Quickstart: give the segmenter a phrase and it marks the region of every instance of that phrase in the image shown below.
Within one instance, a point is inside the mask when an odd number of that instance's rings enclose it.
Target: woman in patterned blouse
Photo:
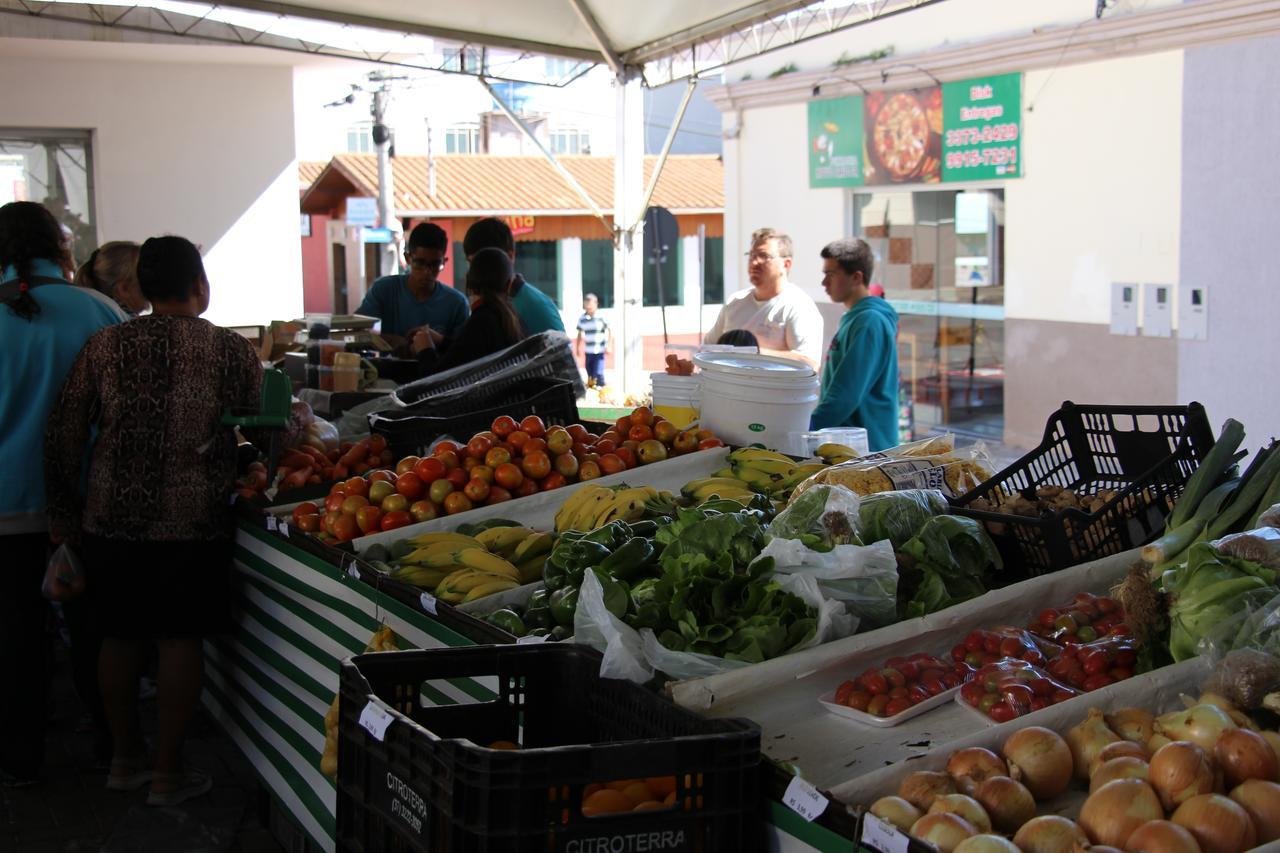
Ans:
[[[256,353],[245,339],[199,318],[209,305],[209,287],[198,249],[184,238],[170,236],[148,239],[140,249],[137,272],[142,291],[153,307],[153,314],[104,330],[90,338],[72,367],[47,428],[45,466],[51,536],[78,546],[85,565],[87,597],[101,624],[104,642],[99,662],[99,679],[115,748],[107,788],[130,791],[150,782],[149,805],[172,805],[208,791],[213,781],[205,774],[183,768],[180,748],[203,686],[202,637],[225,631],[229,617],[229,585],[233,524],[229,500],[235,472],[236,439],[219,421],[226,409],[254,409],[258,406],[262,369]],[[135,710],[146,640],[159,644],[158,729],[153,772],[148,768]],[[98,428],[83,496],[80,488],[83,454],[92,427]]]

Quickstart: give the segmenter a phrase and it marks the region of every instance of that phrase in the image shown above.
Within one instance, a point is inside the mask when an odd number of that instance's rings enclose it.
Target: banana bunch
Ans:
[[[511,525],[484,529],[474,537],[448,532],[427,533],[409,541],[416,549],[400,559],[390,576],[433,592],[440,599],[450,603],[461,603],[541,579],[543,565],[554,544],[554,536],[524,527]]]
[[[858,458],[860,454],[848,446],[831,442],[823,444],[817,448],[816,455],[829,465],[840,464]]]
[[[653,486],[631,488],[624,485],[612,488],[601,486],[587,485],[580,488],[569,497],[557,512],[555,522],[555,529],[558,534],[569,530],[590,532],[616,520],[635,521],[644,517],[646,502],[661,496]]]
[[[339,698],[336,694],[324,718],[326,736],[320,764],[321,773],[336,781],[339,731]],[[364,653],[391,651],[399,650],[393,630],[390,626],[383,624],[372,636],[364,649]]]
[[[734,477],[731,471],[729,476],[712,476],[695,479],[684,485],[681,490],[682,496],[691,499],[695,504],[700,504],[714,497],[722,498],[744,504],[748,503],[758,494],[742,480]]]
[[[734,478],[745,484],[748,488],[771,496],[787,492],[809,477],[828,466],[823,462],[810,462],[798,463],[784,455],[773,451],[756,448],[739,448],[728,455]]]

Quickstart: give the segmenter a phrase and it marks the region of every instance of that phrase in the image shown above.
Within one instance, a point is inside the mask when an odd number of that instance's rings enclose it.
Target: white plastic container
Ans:
[[[861,455],[866,455],[870,452],[866,428],[856,427],[834,427],[820,430],[801,433],[800,438],[804,446],[802,455],[810,456],[816,453],[817,448],[827,443],[843,444]]]
[[[651,374],[653,408],[655,413],[665,418],[681,430],[699,418],[698,396],[700,383],[699,376],[680,376],[668,374],[664,372],[656,372]]]
[[[700,371],[699,410],[701,426],[713,432],[726,443],[738,445],[759,445],[784,452],[804,452],[795,439],[808,429],[810,416],[819,398],[819,379],[815,371],[803,362],[774,356],[733,352],[699,352],[692,357]]]

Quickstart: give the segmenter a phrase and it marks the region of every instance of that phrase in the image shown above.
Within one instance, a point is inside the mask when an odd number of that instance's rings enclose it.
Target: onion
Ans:
[[[1018,847],[1008,840],[1000,836],[991,834],[979,834],[964,840],[955,849],[954,853],[1020,853]]]
[[[952,853],[966,839],[978,833],[973,826],[957,814],[949,813],[926,814],[910,828],[910,835],[917,839],[932,844],[942,853]]]
[[[1038,816],[1029,821],[1018,831],[1013,840],[1015,845],[1024,853],[1074,853],[1087,847],[1089,842],[1086,835],[1076,823],[1066,818],[1054,815]]]
[[[1146,747],[1149,754],[1154,755],[1159,749],[1168,744],[1174,741],[1162,734],[1156,733],[1146,743]]]
[[[992,825],[998,830],[1007,834],[1015,833],[1025,822],[1036,816],[1036,805],[1032,794],[1023,784],[1008,777],[996,776],[983,781],[977,788],[973,796],[989,815]]]
[[[1124,740],[1109,744],[1100,751],[1091,764],[1089,771],[1090,779],[1102,764],[1112,759],[1127,756],[1138,758],[1145,762],[1149,758],[1149,754],[1143,745],[1132,741]]]
[[[928,814],[952,813],[960,816],[982,833],[989,833],[992,828],[991,821],[984,808],[975,799],[963,794],[948,794],[938,796],[934,801],[929,810]]]
[[[1260,730],[1259,726],[1245,713],[1237,710],[1232,710],[1227,712],[1229,717],[1238,727],[1248,729],[1256,732]]]
[[[1252,849],[1256,843],[1256,833],[1252,820],[1242,806],[1227,797],[1216,794],[1205,794],[1191,799],[1181,805],[1172,816],[1172,821],[1190,831],[1197,841],[1203,853],[1235,853]]]
[[[1126,842],[1125,850],[1143,853],[1201,853],[1199,846],[1194,837],[1185,828],[1166,820],[1150,821],[1137,829]]]
[[[1068,731],[1066,737],[1073,759],[1073,764],[1076,777],[1083,781],[1087,781],[1090,767],[1093,760],[1107,744],[1121,741],[1120,737],[1107,727],[1103,714],[1098,708],[1089,709],[1086,719]]]
[[[1072,754],[1068,745],[1056,732],[1039,726],[1029,726],[1016,732],[1007,739],[1002,748],[1002,753],[1009,763],[1011,777],[1023,783],[1037,800],[1051,799],[1064,792],[1071,782],[1073,763]]]
[[[1107,845],[1090,845],[1088,849],[1089,853],[1124,853],[1118,848]]]
[[[1230,799],[1242,806],[1251,819],[1257,835],[1257,842],[1262,845],[1280,838],[1280,784],[1270,781],[1254,779],[1243,783],[1230,792]]]
[[[990,750],[979,747],[971,747],[955,751],[947,762],[946,771],[952,778],[963,793],[970,794],[985,779],[995,776],[1007,776],[1009,772],[1005,761]]]
[[[1162,819],[1164,815],[1160,800],[1150,785],[1140,779],[1120,779],[1107,783],[1089,796],[1081,809],[1079,820],[1080,826],[1094,843],[1121,847],[1136,829],[1148,821]]]
[[[1273,752],[1276,753],[1278,762],[1280,762],[1280,733],[1265,730],[1259,732],[1266,741],[1271,745]]]
[[[1156,731],[1175,741],[1189,741],[1199,746],[1207,752],[1211,753],[1220,734],[1225,730],[1237,727],[1224,710],[1214,705],[1199,704],[1187,710],[1168,713],[1157,718],[1155,724]]]
[[[957,793],[955,786],[948,774],[931,771],[916,771],[904,778],[898,789],[898,795],[923,812],[927,812],[936,797],[940,795]]]
[[[1256,732],[1241,728],[1226,730],[1220,735],[1215,745],[1213,755],[1218,767],[1222,770],[1227,790],[1233,789],[1245,781],[1252,779],[1276,781],[1279,767],[1274,752],[1264,738]]]
[[[1148,772],[1149,781],[1159,795],[1162,804],[1166,810],[1171,810],[1193,797],[1214,792],[1214,770],[1206,752],[1194,743],[1183,741],[1175,741],[1163,747],[1152,756]]]
[[[1141,759],[1130,756],[1123,756],[1106,761],[1091,775],[1089,789],[1091,795],[1108,782],[1124,778],[1135,778],[1147,782],[1149,778],[1149,770],[1148,763]]]
[[[904,832],[909,831],[912,825],[923,816],[921,811],[903,798],[895,796],[888,796],[877,800],[870,808],[870,812],[877,817],[892,824]]]
[[[1145,709],[1137,708],[1123,708],[1105,716],[1106,723],[1114,732],[1122,738],[1144,744],[1149,740],[1154,733],[1154,715]]]
[[[1224,711],[1229,712],[1236,710],[1236,706],[1226,698],[1220,694],[1209,691],[1204,691],[1195,704],[1203,704],[1212,705],[1219,708]]]

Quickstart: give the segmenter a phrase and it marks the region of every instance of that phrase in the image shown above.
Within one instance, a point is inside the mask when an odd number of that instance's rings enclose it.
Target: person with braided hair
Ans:
[[[5,470],[6,486],[0,493],[0,552],[6,556],[0,569],[0,672],[4,672],[12,696],[24,696],[22,701],[0,701],[0,785],[29,784],[37,779],[42,763],[47,720],[48,660],[50,656],[45,628],[50,606],[40,593],[50,546],[47,524],[43,464],[45,426],[66,376],[83,345],[98,330],[121,322],[119,308],[67,280],[73,265],[62,227],[48,210],[34,202],[13,202],[0,207],[0,470]]]

